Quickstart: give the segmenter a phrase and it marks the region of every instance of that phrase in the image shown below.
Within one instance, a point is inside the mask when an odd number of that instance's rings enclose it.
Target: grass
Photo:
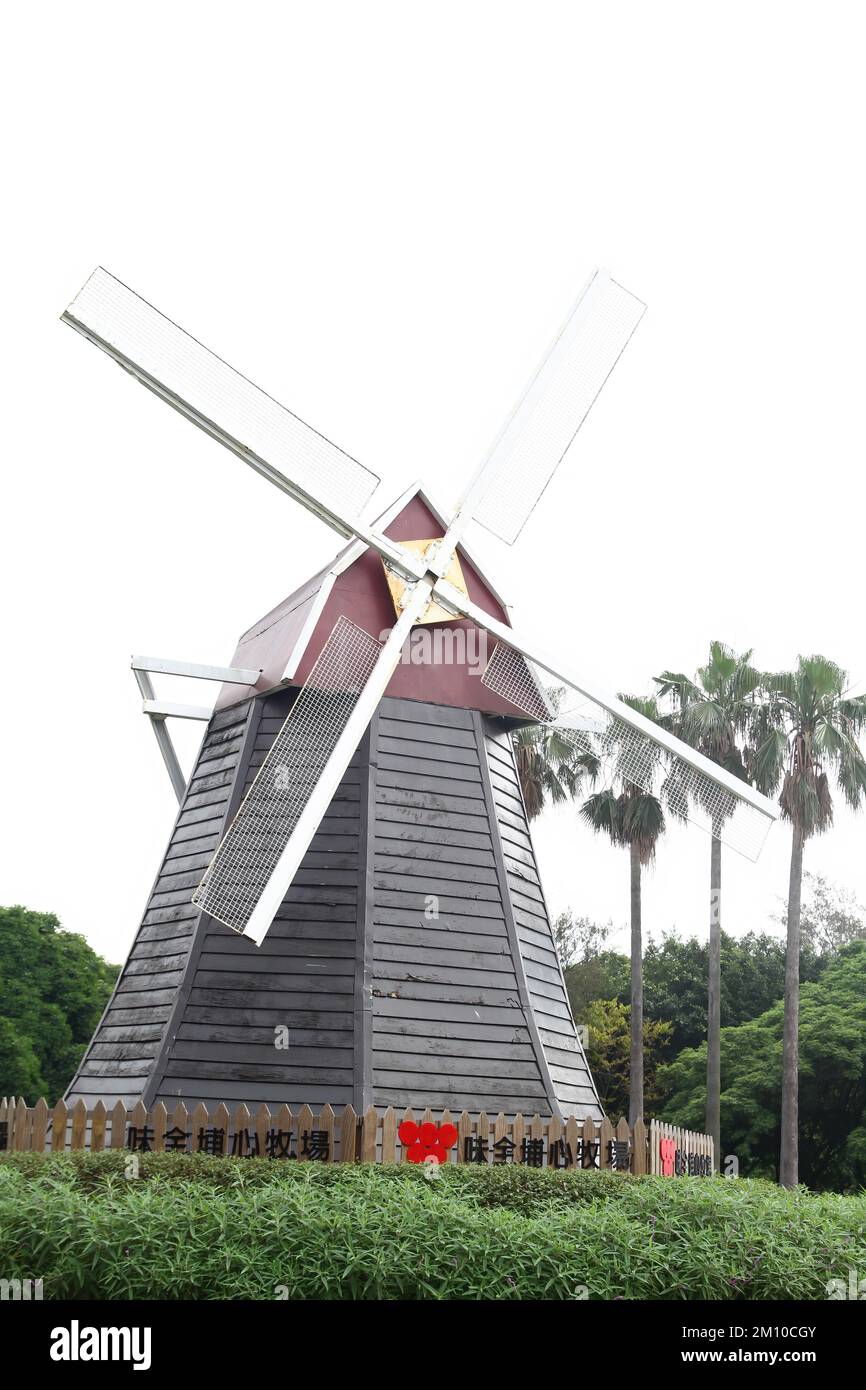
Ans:
[[[760,1180],[631,1178],[616,1174],[451,1165],[429,1180],[424,1171],[406,1166],[338,1166],[213,1158],[202,1155],[141,1155],[138,1178],[125,1178],[126,1153],[4,1156],[0,1160],[0,1278],[43,1278],[46,1299],[527,1299],[823,1299],[828,1279],[866,1268],[866,1194],[850,1197],[783,1190]]]

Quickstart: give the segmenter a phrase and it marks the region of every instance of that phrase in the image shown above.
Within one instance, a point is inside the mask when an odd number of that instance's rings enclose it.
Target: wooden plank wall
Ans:
[[[372,1102],[379,1107],[485,1108],[491,1112],[550,1111],[551,1103],[521,998],[494,857],[495,809],[485,791],[475,717],[471,711],[386,698],[380,706],[376,739],[374,885],[370,908],[374,952],[369,974],[372,993]],[[438,898],[438,915],[432,915],[431,894]]]
[[[485,743],[510,896],[529,993],[556,1098],[564,1115],[590,1115],[599,1120],[603,1113],[575,1025],[554,944],[551,925],[523,801],[510,734],[500,730],[495,721],[487,720]]]
[[[279,1105],[367,1109],[369,1105],[515,1113],[601,1114],[568,1009],[508,740],[473,711],[386,698],[345,775],[264,943],[258,948],[192,907],[191,896],[231,814],[263,762],[295,694],[285,691],[222,712],[211,722],[146,912],[119,984],[67,1096],[66,1101],[174,1104]],[[278,1030],[287,1030],[288,1048],[277,1047]]]
[[[90,1106],[101,1098],[108,1106],[118,1099],[130,1104],[141,1095],[153,1071],[200,916],[190,897],[218,842],[234,780],[249,708],[248,702],[215,716],[210,723],[166,852],[135,940],[113,995],[65,1098],[71,1104],[80,1099]]]
[[[360,793],[364,772],[360,755],[356,753],[262,945],[257,948],[220,923],[204,918],[188,991],[153,1095],[170,1109],[180,1094],[190,1107],[220,1099],[228,1103],[344,1106],[354,1100],[354,981],[358,910]],[[284,691],[264,699],[242,791],[250,786],[289,710],[295,692]],[[279,1029],[287,1029],[288,1048],[275,1047]]]

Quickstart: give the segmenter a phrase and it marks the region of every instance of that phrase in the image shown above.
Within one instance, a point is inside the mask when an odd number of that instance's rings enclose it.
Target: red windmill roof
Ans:
[[[345,616],[376,638],[395,623],[395,613],[380,557],[361,542],[353,541],[326,567],[257,622],[240,638],[231,665],[262,670],[255,690],[260,693],[282,685],[302,685],[339,617]],[[387,695],[514,716],[520,712],[484,686],[480,680],[495,642],[467,618],[416,627],[388,687]],[[391,540],[403,541],[435,539],[445,533],[446,521],[417,484],[379,518],[377,524]],[[468,593],[474,603],[495,618],[510,625],[506,605],[461,544],[458,553]],[[224,684],[217,703],[218,710],[249,697],[250,688]]]

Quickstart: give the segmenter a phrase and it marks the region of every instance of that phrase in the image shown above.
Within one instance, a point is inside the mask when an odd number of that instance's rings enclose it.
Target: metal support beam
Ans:
[[[255,669],[227,667],[137,655],[133,655],[131,659],[132,670],[137,671],[175,675],[198,679],[250,686],[255,685],[261,675],[261,668]]]
[[[154,719],[164,719],[170,717],[204,721],[209,720],[212,714],[212,710],[204,706],[171,703],[155,700],[144,699],[142,708],[144,712]]]
[[[150,722],[179,804],[183,801],[186,789],[186,781],[181,768],[170,736],[163,718],[151,716]],[[133,668],[134,674],[145,703],[154,701],[155,693],[148,674],[144,671]]]

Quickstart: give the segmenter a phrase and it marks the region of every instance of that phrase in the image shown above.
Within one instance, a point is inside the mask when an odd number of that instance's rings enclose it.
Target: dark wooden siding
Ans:
[[[153,1075],[201,916],[191,901],[192,892],[219,841],[239,762],[250,709],[249,702],[214,717],[210,722],[141,924],[114,993],[66,1096],[68,1102],[83,1098],[90,1107],[98,1098],[110,1105],[120,1098],[131,1104],[141,1097]]]
[[[176,1103],[310,1104],[404,1106],[534,1113],[600,1113],[568,1010],[507,737],[473,711],[393,699],[385,699],[342,781],[264,943],[260,948],[193,908],[191,894],[290,707],[292,694],[284,692],[226,710],[212,719],[131,954],[68,1098]],[[275,1029],[288,1028],[289,1049],[275,1048]],[[431,896],[438,897],[439,918],[424,916]]]
[[[539,876],[520,787],[510,736],[496,728],[494,721],[486,721],[486,751],[510,893],[524,967],[535,1018],[558,1102],[564,1113],[601,1118],[602,1112],[575,1027],[562,975],[554,947],[550,922]]]
[[[353,1027],[359,862],[358,847],[362,759],[356,753],[269,932],[259,948],[211,918],[203,919],[189,976],[187,994],[158,1077],[155,1097],[168,1104],[178,1098],[245,1102],[251,1109],[262,1102],[339,1106],[353,1101],[354,1040]],[[290,708],[292,693],[284,692],[259,701],[259,717],[243,772],[243,793],[250,786]],[[288,1049],[275,1048],[276,1028],[288,1028]]]
[[[523,1001],[503,903],[491,825],[492,808],[483,777],[476,717],[471,711],[386,699],[380,707],[376,743],[373,901],[370,908],[373,940],[372,989],[372,1098],[375,1105],[423,1106],[549,1113],[550,1100]],[[432,894],[438,898],[438,919],[424,915]]]

